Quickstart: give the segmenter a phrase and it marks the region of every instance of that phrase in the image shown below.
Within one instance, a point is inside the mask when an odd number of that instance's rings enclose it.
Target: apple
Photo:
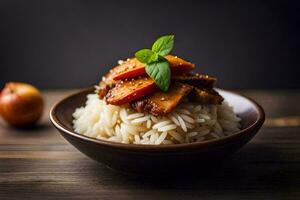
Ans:
[[[16,82],[10,82],[5,85],[4,89],[0,92],[0,114],[7,123],[13,126],[18,127],[25,127],[30,126],[36,123],[40,118],[43,112],[44,102],[41,94],[37,88],[31,85],[26,83]]]

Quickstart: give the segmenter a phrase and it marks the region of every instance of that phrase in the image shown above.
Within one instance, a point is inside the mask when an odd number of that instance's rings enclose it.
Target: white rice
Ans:
[[[241,119],[235,115],[232,107],[225,101],[220,105],[201,105],[185,101],[183,102],[167,116],[161,117],[156,117],[147,113],[139,113],[135,111],[128,106],[121,106],[107,105],[104,101],[99,99],[97,94],[91,94],[87,95],[88,99],[84,107],[77,108],[73,114],[73,125],[75,132],[90,137],[98,139],[131,144],[145,144],[149,145],[170,144],[201,142],[230,135],[240,130],[241,126],[240,123]]]

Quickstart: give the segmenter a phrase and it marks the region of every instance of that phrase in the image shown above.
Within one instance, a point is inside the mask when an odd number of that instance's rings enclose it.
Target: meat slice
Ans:
[[[142,63],[137,60],[137,58],[131,58],[119,65],[110,70],[106,75],[102,77],[102,79],[99,84],[99,90],[98,94],[100,99],[103,99],[111,88],[112,88],[116,85],[117,81],[122,80],[133,78],[135,78],[139,76],[145,76],[147,75],[145,71],[145,64]],[[186,73],[194,69],[195,65],[176,56],[168,55],[164,57],[169,61],[172,73],[177,74]]]
[[[151,78],[147,77],[138,77],[140,78],[124,81],[120,81],[116,83],[115,87],[109,90],[105,97],[106,97],[106,102],[109,104],[116,105],[120,105],[124,104],[137,100],[158,90],[159,90],[155,83]]]
[[[165,115],[171,112],[180,102],[184,96],[185,96],[191,91],[193,87],[189,85],[181,83],[175,82],[177,83],[172,84],[168,91],[166,92],[159,91],[141,100],[136,101],[129,104],[133,107],[132,108],[139,112],[149,112],[154,115],[156,116],[160,116]]]
[[[220,104],[224,99],[218,92],[213,89],[198,88],[194,88],[192,92],[190,93],[189,98],[191,101],[195,101],[201,104]]]
[[[214,87],[216,83],[217,79],[214,77],[203,74],[199,74],[198,73],[194,74],[190,74],[176,75],[171,77],[172,79],[173,80],[191,85],[197,87],[206,88],[210,89]]]
[[[146,74],[145,69],[145,64],[139,62],[137,58],[130,58],[125,61],[121,62],[123,63],[115,67],[111,70],[113,80],[123,80],[136,77],[141,76]]]
[[[147,75],[145,71],[145,64],[141,63],[137,58],[132,58],[125,61],[120,65],[116,67],[111,70],[111,75],[114,80],[122,80],[136,77],[140,76],[144,76]],[[170,64],[171,72],[175,74],[188,72],[194,69],[195,65],[176,56],[168,55],[164,57],[167,59]]]
[[[106,82],[100,82],[99,84],[98,95],[100,99],[103,99],[106,95],[110,89],[110,86],[106,84],[104,83]]]
[[[99,85],[98,94],[100,99],[103,99],[106,95],[110,89],[114,87],[116,83],[117,82],[112,79],[112,73],[111,72],[107,73],[104,77],[103,75],[101,82],[100,80]]]
[[[186,73],[194,69],[195,68],[195,64],[192,63],[176,56],[170,55],[166,55],[165,57],[168,61],[170,63],[171,71],[173,74],[177,74]]]

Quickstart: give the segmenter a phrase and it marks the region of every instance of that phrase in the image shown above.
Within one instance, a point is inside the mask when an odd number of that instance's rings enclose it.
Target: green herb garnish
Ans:
[[[170,79],[171,73],[169,65],[169,63],[164,57],[172,51],[174,44],[174,35],[167,35],[161,37],[156,40],[152,46],[152,49],[144,49],[140,50],[135,53],[135,57],[141,62],[147,65],[145,69],[147,74],[154,80],[156,84],[161,90],[166,92],[168,90],[170,83]]]

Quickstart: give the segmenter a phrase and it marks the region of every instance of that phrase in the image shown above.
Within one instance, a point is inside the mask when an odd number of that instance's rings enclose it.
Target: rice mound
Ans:
[[[88,94],[86,104],[84,107],[77,108],[73,114],[73,125],[75,132],[90,137],[98,139],[130,144],[146,144],[150,145],[169,144],[188,143],[205,141],[230,135],[240,130],[241,126],[240,122],[241,120],[234,112],[232,107],[225,101],[220,105],[200,105],[186,100],[176,107],[171,113],[166,116],[160,117],[156,117],[147,113],[138,113],[128,106],[121,106],[107,105],[105,101],[99,99],[97,94]]]

